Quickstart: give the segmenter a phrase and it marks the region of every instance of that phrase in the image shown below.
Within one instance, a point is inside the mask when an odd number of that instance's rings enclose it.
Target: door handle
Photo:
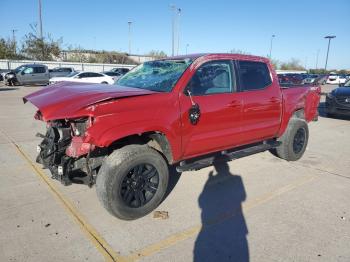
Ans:
[[[232,101],[226,106],[234,108],[242,106],[240,105],[242,104],[238,101]]]
[[[273,96],[270,100],[271,103],[276,103],[281,101],[277,98],[275,96],[274,98]]]

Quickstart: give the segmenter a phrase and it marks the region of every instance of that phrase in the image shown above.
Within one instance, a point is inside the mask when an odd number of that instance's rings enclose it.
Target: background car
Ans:
[[[72,72],[72,73],[65,77],[55,77],[50,79],[50,84],[53,84],[59,82],[72,82],[91,83],[112,84],[115,82],[112,77],[101,73],[89,72]]]
[[[303,81],[304,84],[313,84],[317,78],[319,76],[315,74],[311,74],[307,76]]]
[[[73,72],[75,72],[75,69],[71,67],[56,67],[58,68],[49,69],[50,77],[50,78],[57,77],[63,77],[67,76]]]
[[[109,76],[113,78],[114,82],[115,81],[121,77],[122,75],[120,72],[106,71],[102,72],[101,73]]]
[[[346,81],[346,77],[343,75],[330,75],[327,80],[326,83],[329,84],[344,84]]]
[[[109,71],[112,72],[117,72],[121,74],[122,75],[123,75],[130,71],[131,70],[127,68],[123,68],[118,67],[114,68],[113,68]]]
[[[17,67],[16,69],[9,72],[5,74],[4,78],[5,82],[5,84],[9,85],[13,85],[20,84],[18,85],[33,84],[48,84],[49,82],[49,74],[48,67],[44,65],[40,64],[28,64]]]
[[[344,86],[334,89],[331,93],[327,94],[326,98],[325,109],[327,115],[332,116],[341,115],[345,115],[350,116],[350,80],[348,80],[344,85]]]

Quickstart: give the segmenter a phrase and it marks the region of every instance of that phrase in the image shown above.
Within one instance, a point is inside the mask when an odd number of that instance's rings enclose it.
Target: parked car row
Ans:
[[[334,84],[343,85],[349,78],[350,80],[350,75],[338,75],[332,74],[328,75],[320,74],[321,75],[313,74],[303,74],[289,73],[287,74],[278,74],[279,82],[282,84],[295,84],[293,85],[308,84],[320,85],[329,84]]]
[[[15,85],[19,85],[38,84],[45,85],[63,81],[81,82],[88,83],[94,83],[113,84],[118,78],[130,70],[126,68],[113,68],[112,70],[100,73],[90,72],[80,72],[71,67],[59,67],[52,69],[48,69],[47,65],[39,64],[26,64],[20,66],[13,70],[7,71],[3,71],[1,74],[0,81],[4,81],[6,85],[14,86]]]

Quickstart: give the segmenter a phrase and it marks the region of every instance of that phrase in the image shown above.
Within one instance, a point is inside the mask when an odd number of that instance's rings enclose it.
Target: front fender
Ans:
[[[181,137],[178,132],[179,128],[177,128],[178,124],[176,123],[171,124],[169,123],[161,125],[159,124],[151,124],[150,125],[151,121],[143,120],[145,121],[140,121],[111,126],[101,123],[94,125],[87,130],[85,142],[93,144],[99,147],[109,147],[113,143],[121,139],[134,135],[139,135],[150,132],[155,132],[163,134],[167,139],[170,145],[172,153],[172,157],[175,162],[181,157]]]

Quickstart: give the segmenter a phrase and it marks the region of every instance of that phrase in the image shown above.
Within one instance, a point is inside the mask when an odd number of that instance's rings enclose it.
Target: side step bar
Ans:
[[[247,156],[268,150],[274,148],[278,147],[281,143],[281,142],[274,140],[268,140],[260,143],[253,144],[236,148],[231,150],[227,150],[212,154],[199,158],[197,158],[190,160],[181,161],[176,168],[177,172],[193,171],[201,169],[210,166],[215,162],[222,161],[229,161]]]

